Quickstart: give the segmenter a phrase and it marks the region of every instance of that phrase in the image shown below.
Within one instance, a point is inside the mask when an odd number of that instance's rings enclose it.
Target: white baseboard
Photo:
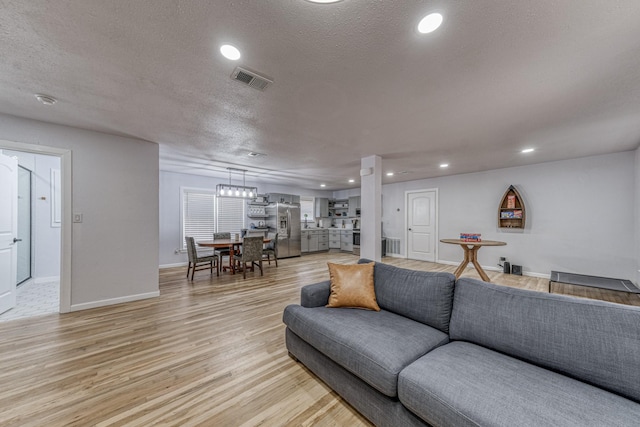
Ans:
[[[51,276],[49,277],[38,277],[33,279],[35,284],[47,283],[56,281],[59,282],[60,280],[60,276]]]
[[[128,302],[157,297],[159,297],[160,293],[159,291],[152,292],[127,296],[109,299],[90,302],[86,303],[76,304],[72,304],[69,311],[71,312],[112,305]]]
[[[550,274],[532,272],[528,271],[523,271],[523,276],[533,277],[546,279],[550,279]],[[495,266],[484,266],[483,264],[482,268],[486,271],[494,271],[503,272],[502,268]],[[436,262],[440,264],[453,265],[457,266],[461,263],[455,261],[437,260]],[[470,263],[465,268],[471,268],[475,269],[474,265]]]
[[[169,268],[180,267],[187,266],[188,264],[188,262],[182,262],[180,263],[164,264],[159,266],[160,269]]]
[[[404,255],[398,254],[387,253],[386,256],[389,257],[400,258],[404,258],[402,259],[407,258]]]

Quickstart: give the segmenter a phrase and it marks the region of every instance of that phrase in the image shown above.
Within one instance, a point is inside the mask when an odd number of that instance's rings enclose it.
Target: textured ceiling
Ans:
[[[382,179],[385,183],[492,169],[635,149],[640,143],[640,4],[639,0],[439,1],[346,0],[328,6],[300,0],[136,0],[16,1],[0,0],[0,112],[8,114],[148,140],[160,144],[161,169],[225,177],[227,166],[247,169],[247,179],[318,188],[322,181],[330,190],[359,186],[360,158],[374,154],[381,155],[385,171],[410,172]],[[262,93],[229,78],[237,65],[265,74],[275,82]],[[436,10],[445,16],[441,29],[423,36],[414,29],[421,17]],[[233,44],[243,52],[240,61],[228,61],[217,50],[222,43]],[[51,108],[37,103],[33,93],[47,93],[59,99]],[[537,150],[525,156],[519,151],[530,146]],[[246,155],[252,151],[267,155],[253,158]],[[438,167],[443,161],[451,165],[445,171]]]

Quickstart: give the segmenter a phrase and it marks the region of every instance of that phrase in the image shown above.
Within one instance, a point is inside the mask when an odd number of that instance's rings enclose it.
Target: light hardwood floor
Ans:
[[[185,279],[186,267],[160,270],[160,298],[61,315],[55,314],[0,324],[0,384],[0,425],[5,426],[255,426],[366,426],[371,425],[301,365],[289,358],[284,345],[282,311],[287,304],[299,302],[300,286],[328,279],[326,262],[352,263],[357,260],[352,254],[324,253],[279,261],[279,267],[265,265],[265,275],[249,273],[245,281],[241,275],[212,277],[205,271],[197,272],[193,283]],[[640,306],[639,296],[595,289],[556,285],[553,292],[605,299]],[[510,286],[546,291],[547,280],[487,272],[493,282]],[[385,257],[384,262],[407,268],[453,272],[456,267]],[[470,268],[464,276],[479,277]]]

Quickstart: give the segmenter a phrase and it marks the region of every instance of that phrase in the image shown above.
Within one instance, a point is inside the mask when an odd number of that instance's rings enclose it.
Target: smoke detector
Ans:
[[[240,67],[236,67],[232,73],[231,78],[235,80],[243,83],[253,88],[263,91],[274,81],[266,77],[260,75],[254,72]]]

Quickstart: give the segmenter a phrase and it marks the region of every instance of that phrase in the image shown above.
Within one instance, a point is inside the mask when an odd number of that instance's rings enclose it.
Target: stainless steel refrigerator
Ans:
[[[267,224],[270,232],[278,232],[277,253],[277,258],[283,258],[292,257],[301,255],[301,231],[300,208],[300,204],[277,203],[273,203],[266,206]]]

